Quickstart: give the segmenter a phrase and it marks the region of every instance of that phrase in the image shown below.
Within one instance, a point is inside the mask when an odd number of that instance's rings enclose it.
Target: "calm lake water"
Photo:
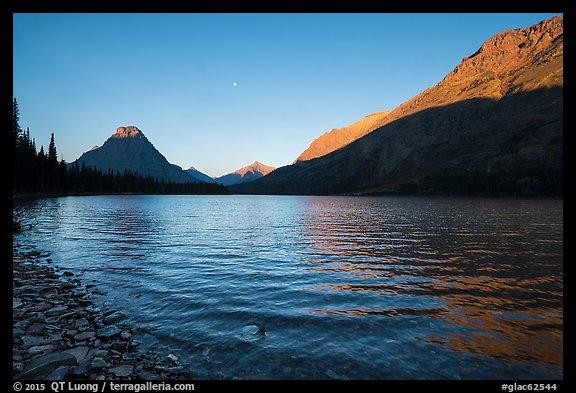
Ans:
[[[82,275],[85,283],[94,282],[104,293],[97,301],[128,312],[130,323],[143,329],[143,346],[165,346],[180,357],[181,364],[196,371],[198,379],[240,378],[309,379],[557,379],[563,378],[563,201],[386,197],[222,196],[125,196],[47,197],[26,202],[26,213],[38,219],[36,228],[14,237],[14,244],[32,245],[51,254],[55,265]],[[254,334],[253,324],[265,324],[265,336]]]

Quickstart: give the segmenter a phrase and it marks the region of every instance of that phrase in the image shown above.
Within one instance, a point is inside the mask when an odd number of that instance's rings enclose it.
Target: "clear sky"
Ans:
[[[316,138],[325,132],[351,124],[372,112],[392,109],[427,88],[436,84],[464,58],[477,50],[485,40],[503,30],[529,26],[557,14],[488,14],[14,14],[13,94],[19,102],[21,128],[29,128],[38,148],[42,145],[46,149],[53,131],[59,156],[70,162],[95,145],[101,145],[119,126],[136,125],[170,162],[186,168],[192,166],[213,177],[231,172],[256,160],[276,167],[290,164]]]

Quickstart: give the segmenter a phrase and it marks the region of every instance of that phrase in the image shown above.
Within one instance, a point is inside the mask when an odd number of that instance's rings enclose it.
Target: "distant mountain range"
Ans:
[[[498,195],[561,195],[563,191],[563,17],[555,17],[526,28],[504,31],[489,39],[474,53],[467,57],[438,84],[424,91],[391,111],[372,114],[350,126],[334,130],[319,137],[298,157],[293,165],[282,167],[254,182],[233,186],[230,191],[242,193],[287,194],[429,194]]]
[[[136,126],[121,127],[100,147],[96,146],[81,155],[76,162],[95,167],[103,171],[132,172],[174,182],[217,182],[231,187],[231,192],[265,194],[447,194],[470,195],[563,195],[563,17],[555,17],[527,28],[503,31],[486,41],[477,51],[466,58],[440,82],[390,111],[373,113],[348,126],[332,130],[318,137],[292,164],[278,169],[257,162],[224,176],[213,178],[191,167],[186,170],[168,162]]]
[[[199,171],[195,168],[191,167],[185,171],[199,181],[206,182],[214,182],[222,184],[226,186],[248,182],[258,179],[266,175],[276,169],[275,167],[265,165],[257,161],[249,165],[228,174],[214,178]]]
[[[193,182],[219,183],[229,185],[252,181],[257,179],[276,169],[256,161],[252,164],[236,171],[220,177],[214,178],[201,172],[194,167],[190,167],[185,170],[178,166],[169,162],[149,141],[141,130],[134,126],[118,127],[116,131],[101,147],[96,145],[79,157],[77,161],[79,165],[88,165],[96,168],[104,172],[112,171],[121,173],[128,171],[142,175],[151,176],[159,180],[171,181],[176,183]]]

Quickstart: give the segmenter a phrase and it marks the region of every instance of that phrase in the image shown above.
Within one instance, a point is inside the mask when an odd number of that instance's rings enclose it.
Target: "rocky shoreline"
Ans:
[[[103,310],[95,303],[93,296],[100,293],[94,284],[86,284],[72,272],[60,270],[48,255],[37,251],[25,251],[14,248],[13,253],[13,379],[30,380],[193,380],[193,372],[180,366],[177,355],[169,352],[161,354],[155,350],[142,350],[140,341],[133,337],[134,329],[123,322],[127,314],[115,309]]]

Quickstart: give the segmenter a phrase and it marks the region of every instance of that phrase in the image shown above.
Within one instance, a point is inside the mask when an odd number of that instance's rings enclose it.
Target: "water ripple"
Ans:
[[[100,299],[126,311],[145,339],[144,345],[166,344],[178,349],[180,358],[197,371],[199,378],[323,378],[334,374],[346,379],[527,379],[562,378],[563,351],[563,201],[420,198],[273,197],[263,196],[99,196],[34,199],[25,203],[26,211],[39,220],[35,230],[15,237],[15,242],[33,238],[61,267],[83,271],[86,280],[95,281],[106,294]],[[266,325],[266,336],[253,339],[244,327],[262,323]]]

